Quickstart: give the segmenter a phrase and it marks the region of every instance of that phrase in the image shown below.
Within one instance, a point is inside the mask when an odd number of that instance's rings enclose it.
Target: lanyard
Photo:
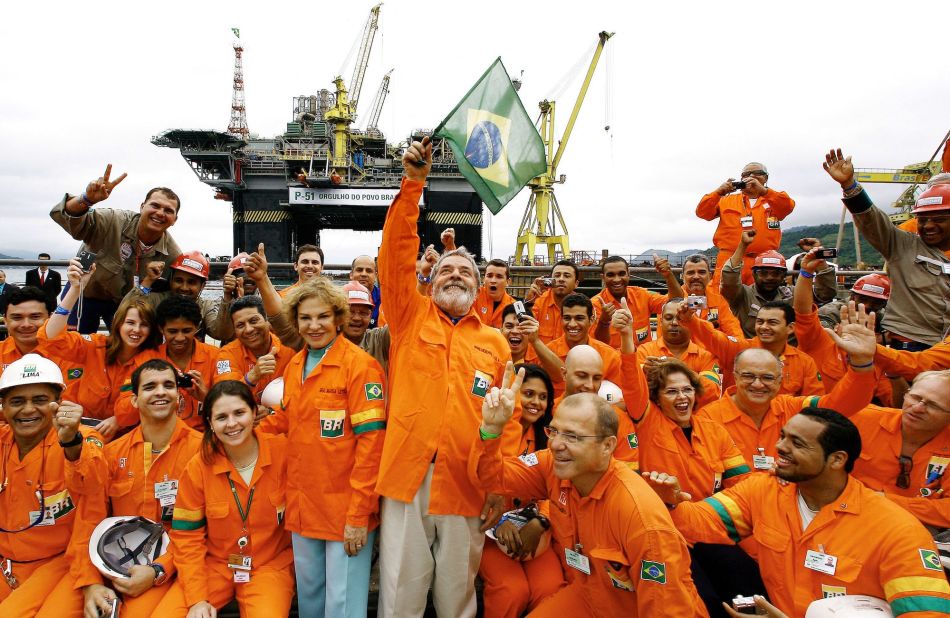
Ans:
[[[254,494],[255,488],[251,486],[247,502],[246,507],[243,507],[239,499],[234,482],[230,477],[230,472],[227,472],[227,479],[242,522],[242,526],[246,532],[246,523]]]

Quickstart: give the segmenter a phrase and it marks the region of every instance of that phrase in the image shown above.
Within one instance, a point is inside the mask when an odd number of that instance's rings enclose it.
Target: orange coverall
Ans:
[[[81,503],[81,495],[101,483],[103,464],[100,436],[84,426],[79,429],[85,438],[80,457],[75,463],[66,460],[55,429],[51,428],[44,440],[30,451],[21,462],[11,427],[3,424],[0,428],[0,461],[3,489],[0,493],[0,527],[9,530],[23,530],[38,519],[40,509],[37,491],[42,490],[46,516],[43,523],[17,533],[0,532],[0,567],[9,567],[19,586],[13,591],[5,578],[0,576],[0,617],[35,616],[82,617],[82,592],[74,589],[72,579],[68,575],[72,558],[69,546],[77,516],[77,502]]]
[[[678,616],[708,616],[691,579],[690,558],[685,541],[673,524],[663,503],[641,477],[622,463],[614,459],[587,497],[581,496],[571,482],[555,477],[550,450],[538,451],[533,459],[502,458],[497,440],[479,440],[470,460],[472,472],[489,491],[497,490],[506,495],[549,500],[553,550],[557,551],[569,584],[543,602],[530,614],[531,618],[577,616]],[[578,551],[589,561],[589,575],[567,564],[565,550]]]
[[[199,370],[208,391],[213,386],[220,348],[195,340],[195,350],[188,366],[183,371]],[[200,407],[201,402],[195,399],[187,390],[182,388],[179,392],[179,405],[178,416],[190,427],[202,432],[204,428],[204,422],[201,416]],[[120,396],[115,405],[115,416],[121,427],[133,426],[139,422],[139,411],[131,403],[132,392],[130,388]],[[162,344],[158,349],[159,357],[175,365],[167,355],[166,344]]]
[[[381,495],[406,503],[411,502],[430,467],[434,463],[428,514],[473,517],[480,515],[486,496],[468,476],[467,460],[481,424],[481,409],[485,393],[493,386],[501,385],[506,364],[510,359],[510,347],[498,330],[482,323],[472,309],[455,324],[429,297],[418,294],[415,264],[419,241],[417,233],[418,202],[425,183],[403,178],[401,189],[388,211],[379,256],[379,269],[383,303],[391,332],[389,417],[376,490]],[[503,438],[506,452],[514,455],[520,442],[520,426],[516,419],[506,430]]]
[[[742,230],[741,217],[752,215],[753,219],[753,229],[757,233],[748,248],[744,262],[742,276],[743,283],[752,284],[751,267],[756,255],[771,249],[778,250],[781,243],[781,233],[780,222],[794,210],[795,202],[786,193],[768,189],[765,195],[757,199],[755,207],[751,206],[750,198],[741,193],[734,193],[723,197],[716,191],[704,195],[696,209],[696,215],[704,220],[711,221],[718,217],[719,221],[713,240],[714,245],[719,248],[713,280],[713,284],[718,285],[721,269],[734,253],[740,242]]]
[[[690,329],[691,339],[721,360],[724,380],[727,384],[734,383],[734,359],[739,352],[748,348],[763,347],[758,337],[747,339],[730,337],[714,329],[710,323],[701,320],[691,319],[684,324]],[[783,364],[783,373],[780,394],[799,395],[823,395],[826,391],[814,359],[793,346],[786,344],[783,354],[779,358]]]
[[[295,584],[290,534],[285,529],[283,522],[285,502],[287,441],[284,436],[270,435],[255,431],[259,444],[259,453],[250,485],[246,484],[226,455],[217,452],[209,465],[200,455],[193,458],[186,467],[180,484],[174,511],[171,538],[173,556],[179,575],[156,609],[155,616],[184,616],[192,605],[204,600],[219,609],[236,596],[243,617],[286,617],[290,610]],[[228,568],[229,555],[242,554],[251,558],[250,580],[245,583],[234,582],[234,569]],[[242,552],[237,541],[244,536],[249,540]],[[247,516],[246,527],[242,525],[238,504]],[[233,494],[228,479],[233,482],[235,489]]]
[[[950,501],[942,486],[950,461],[950,426],[915,451],[910,472],[910,486],[906,489],[897,488],[896,481],[900,471],[899,458],[902,446],[901,424],[902,414],[901,409],[887,408],[871,405],[850,418],[860,430],[862,441],[862,452],[855,465],[853,475],[874,491],[883,492],[886,497],[903,507],[925,524],[943,529],[950,527]]]
[[[344,525],[374,529],[378,526],[378,498],[375,491],[386,426],[384,380],[381,367],[375,359],[344,337],[338,335],[322,359],[304,380],[303,375],[308,350],[303,350],[294,356],[284,372],[285,386],[280,410],[262,421],[261,430],[287,434],[288,467],[286,528],[309,538],[343,542]]]
[[[546,344],[564,335],[563,326],[563,322],[561,316],[561,310],[554,297],[553,290],[547,290],[536,299],[531,307],[533,315],[539,321],[538,335],[540,340]]]
[[[558,551],[552,547],[529,560],[521,561],[508,557],[492,539],[486,539],[478,572],[483,584],[484,618],[518,618],[565,585],[565,578],[558,556]],[[521,456],[535,452],[534,427],[530,426],[525,430],[519,450]],[[548,500],[537,502],[539,514],[550,518]],[[506,504],[506,511],[515,508],[513,504]],[[531,500],[521,501],[521,505],[530,504]]]
[[[125,363],[118,362],[112,365],[106,365],[105,353],[107,345],[108,336],[100,334],[81,335],[73,331],[64,331],[54,339],[48,339],[44,328],[37,333],[39,340],[55,347],[62,358],[68,359],[82,368],[81,379],[63,395],[64,399],[77,403],[83,407],[83,416],[101,419],[106,419],[113,416],[116,404],[123,393],[131,390],[130,376],[137,367],[148,360],[161,357],[157,349],[142,350]]]
[[[664,471],[677,477],[683,490],[691,494],[694,499],[701,499],[734,484],[751,470],[733,439],[722,425],[703,417],[692,416],[692,437],[688,440],[683,430],[654,403],[650,401],[647,381],[639,365],[636,354],[623,354],[623,375],[622,390],[629,409],[640,416],[634,419],[642,451],[639,464],[642,471]]]
[[[833,409],[849,417],[869,405],[873,392],[874,376],[873,372],[858,373],[848,370],[844,377],[829,394],[821,396],[794,396],[779,394],[771,401],[770,406],[759,426],[745,413],[737,407],[733,400],[736,390],[735,386],[728,388],[723,397],[699,410],[696,416],[710,419],[726,427],[748,463],[753,464],[753,456],[761,454],[773,457],[777,455],[775,445],[779,438],[779,433],[789,419],[805,407],[814,406]]]
[[[944,616],[950,611],[950,590],[930,534],[911,516],[896,505],[872,491],[852,476],[838,500],[824,507],[804,531],[798,511],[796,486],[768,475],[753,475],[731,488],[697,503],[681,503],[672,512],[673,521],[690,542],[730,544],[751,536],[758,542],[761,573],[772,603],[789,616],[804,616],[810,602],[834,595],[867,595],[888,600],[895,616],[918,618]],[[836,558],[831,574],[805,567],[806,554],[810,550]]]
[[[676,356],[665,344],[664,339],[661,337],[656,340],[638,346],[636,352],[637,360],[642,366],[648,356],[677,358],[683,362],[703,379],[703,395],[696,400],[696,409],[719,398],[722,392],[722,378],[720,374],[721,369],[717,358],[707,350],[699,346],[694,342],[690,342],[685,353],[682,357]]]
[[[603,378],[619,385],[621,377],[620,366],[620,355],[618,351],[609,345],[589,336],[587,344],[594,348],[600,355],[603,361],[604,373]],[[564,362],[570,349],[563,336],[547,344],[548,348]],[[555,390],[555,396],[559,397],[565,393],[565,383],[562,375],[551,375]],[[528,362],[538,362],[533,346],[525,357],[534,359]]]
[[[105,482],[82,496],[78,511],[78,517],[71,543],[76,556],[70,567],[70,573],[75,579],[75,587],[81,591],[84,586],[103,583],[103,576],[88,558],[89,541],[94,529],[103,519],[113,516],[141,516],[164,524],[167,530],[171,528],[173,505],[162,507],[156,495],[156,485],[163,482],[180,480],[189,461],[199,452],[202,436],[179,419],[166,448],[158,455],[152,454],[152,443],[144,441],[141,426],[104,447]],[[170,587],[166,586],[154,586],[138,597],[122,596],[122,618],[148,618]],[[169,581],[176,571],[172,555],[168,552],[155,562],[164,566]]]
[[[819,320],[817,310],[807,314],[796,313],[795,331],[799,350],[811,356],[817,366],[826,390],[830,391],[843,376],[847,368],[847,357],[835,344],[833,339],[824,330]],[[892,400],[892,387],[890,381],[884,374],[886,365],[878,354],[875,359],[874,373],[876,378],[875,395],[884,405],[890,405]]]
[[[651,339],[650,316],[661,312],[663,306],[667,301],[668,296],[658,294],[637,286],[628,286],[626,293],[627,306],[632,315],[635,338],[635,342],[639,344]],[[620,303],[608,289],[604,289],[591,299],[594,309],[594,314],[590,331],[590,338],[594,340],[597,327],[597,323],[602,312],[604,304],[613,303],[616,308],[620,308]],[[621,346],[621,338],[619,332],[611,327],[609,345],[617,351]]]
[[[476,314],[484,324],[497,328],[501,328],[502,324],[502,312],[507,305],[514,303],[516,299],[505,293],[502,299],[496,306],[494,301],[490,298],[487,288],[483,285],[480,289],[476,297],[474,306]]]
[[[257,357],[237,339],[236,339],[221,348],[218,357],[216,374],[214,379],[215,383],[226,380],[245,381],[245,375],[257,364]],[[270,382],[283,375],[285,368],[296,352],[293,348],[283,345],[275,334],[271,333],[271,349],[277,348],[275,373],[262,378],[253,386],[249,385],[258,402],[263,391]]]
[[[875,357],[875,364],[880,366],[882,370],[892,375],[898,375],[910,381],[920,372],[950,368],[950,335],[941,342],[926,350],[915,352],[899,350],[878,345]]]

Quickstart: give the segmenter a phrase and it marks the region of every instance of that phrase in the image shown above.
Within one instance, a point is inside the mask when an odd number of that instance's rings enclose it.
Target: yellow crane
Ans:
[[[523,254],[530,264],[534,263],[536,244],[546,244],[549,264],[554,262],[557,247],[564,256],[570,255],[568,230],[561,213],[554,192],[554,184],[566,181],[566,175],[557,176],[557,168],[566,147],[604,46],[614,33],[603,31],[598,34],[598,42],[563,135],[555,150],[554,133],[556,101],[543,100],[539,103],[540,113],[538,127],[545,146],[547,161],[547,171],[528,182],[532,192],[519,229],[514,257],[517,264],[521,263]]]
[[[332,126],[333,140],[333,149],[331,165],[336,175],[342,179],[347,178],[350,167],[349,153],[350,125],[356,120],[356,109],[375,34],[378,28],[379,14],[382,2],[372,8],[364,28],[351,83],[351,90],[347,89],[341,75],[333,79],[336,90],[335,103],[324,115],[324,119]]]

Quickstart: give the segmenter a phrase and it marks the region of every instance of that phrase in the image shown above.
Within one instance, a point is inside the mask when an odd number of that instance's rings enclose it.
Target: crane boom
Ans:
[[[354,116],[357,106],[375,34],[378,28],[378,22],[379,14],[382,3],[373,7],[365,25],[354,71],[350,84],[349,95],[350,93],[350,103]]]
[[[367,131],[378,130],[377,124],[386,98],[389,91],[389,84],[391,75],[394,69],[391,69],[383,78],[371,105],[371,110],[367,125]]]

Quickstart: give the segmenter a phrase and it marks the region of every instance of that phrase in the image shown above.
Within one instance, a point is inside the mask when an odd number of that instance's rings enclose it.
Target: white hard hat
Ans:
[[[829,597],[812,602],[807,609],[805,618],[893,618],[894,615],[888,603],[881,599],[864,595],[844,595]]]
[[[266,386],[261,395],[261,404],[271,408],[275,408],[280,405],[283,397],[284,387],[284,381],[283,377],[278,377],[272,381]]]
[[[168,549],[170,540],[161,523],[157,523],[143,517],[126,517],[108,517],[95,527],[89,542],[89,552],[90,560],[103,576],[111,579],[128,577],[130,567],[137,565],[148,565],[158,560]]]
[[[502,521],[508,520],[517,526],[519,530],[530,520],[521,515],[522,509],[516,509],[506,512],[502,517]],[[522,559],[522,561],[530,560],[544,552],[550,546],[550,529],[545,529],[542,534],[535,552],[533,556]],[[514,559],[514,554],[494,536],[494,528],[489,528],[486,532],[486,536],[495,541],[499,549],[509,557]]]
[[[29,353],[7,366],[0,377],[0,394],[13,387],[30,384],[50,384],[65,388],[62,372],[54,362],[38,354]]]
[[[623,395],[622,391],[618,385],[608,380],[604,379],[598,392],[598,395],[614,406],[623,401]]]

